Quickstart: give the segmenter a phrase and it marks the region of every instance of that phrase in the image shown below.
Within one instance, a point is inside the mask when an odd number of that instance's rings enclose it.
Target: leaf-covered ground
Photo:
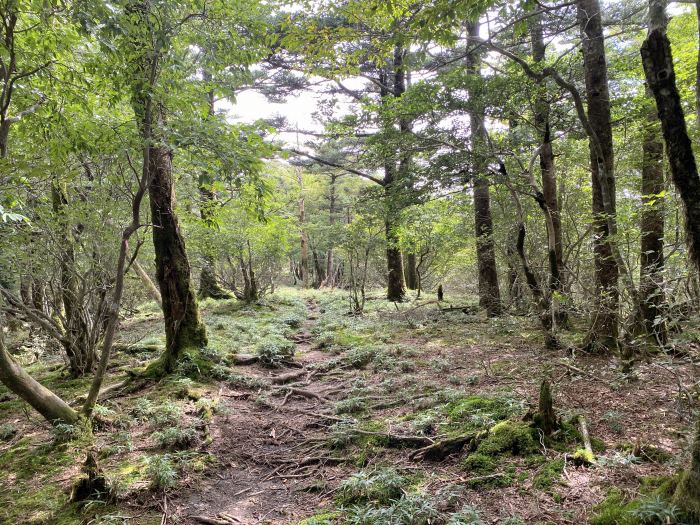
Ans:
[[[283,289],[257,305],[245,306],[235,301],[206,302],[202,304],[211,342],[206,351],[183,362],[178,374],[156,383],[136,380],[101,401],[92,438],[74,427],[50,428],[21,402],[0,386],[0,524],[101,524],[220,523],[314,525],[349,524],[501,524],[633,523],[639,514],[671,512],[653,494],[684,462],[697,390],[694,346],[688,343],[685,356],[653,356],[635,365],[634,377],[624,376],[614,359],[543,350],[539,330],[530,318],[508,317],[488,321],[466,308],[445,312],[426,299],[396,306],[377,297],[370,300],[364,317],[350,316],[345,293]],[[145,305],[122,324],[121,341],[110,371],[110,383],[119,381],[154,358],[163,347],[161,318],[154,305]],[[16,355],[36,377],[68,399],[78,399],[90,379],[69,380],[59,357],[40,337],[21,329],[8,337]],[[115,501],[90,501],[80,507],[67,502],[88,448],[96,449],[100,467],[115,489]],[[552,438],[543,438],[530,424],[542,378],[549,377],[562,427]],[[577,416],[585,416],[596,457],[593,465],[581,463]],[[446,457],[434,461],[426,451],[432,444],[463,436],[477,436]]]

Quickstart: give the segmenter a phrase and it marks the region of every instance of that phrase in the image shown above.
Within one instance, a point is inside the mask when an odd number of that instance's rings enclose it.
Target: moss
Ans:
[[[2,467],[3,489],[0,493],[0,523],[55,524],[79,523],[80,519],[75,515],[76,509],[65,508],[69,495],[52,480],[69,466],[80,462],[79,450],[74,443],[65,443],[57,446],[47,445],[34,446],[30,438],[25,437],[0,454],[0,463]]]
[[[643,461],[647,461],[655,463],[665,463],[672,459],[673,455],[661,448],[656,446],[647,444],[641,445],[636,445],[632,443],[624,443],[616,447],[621,451],[626,453],[633,454],[638,457]]]
[[[670,500],[679,481],[677,476],[650,476],[642,478],[639,489],[641,497],[634,499],[627,498],[620,490],[615,488],[610,491],[605,499],[593,508],[594,514],[590,521],[590,525],[645,525],[653,523],[667,523],[667,519],[658,517],[673,515],[683,523],[687,522],[696,523],[697,519],[681,503]],[[683,510],[683,516],[679,516],[679,510]],[[675,518],[668,523],[676,523]]]
[[[496,466],[496,462],[492,456],[487,455],[480,453],[472,453],[464,460],[463,464],[464,468],[476,474],[488,474],[493,472]]]
[[[638,523],[632,512],[639,507],[640,502],[636,500],[630,500],[618,489],[612,489],[604,500],[593,508],[594,515],[590,520],[590,525],[634,525]]]
[[[314,515],[300,521],[297,525],[333,525],[340,516],[339,512],[325,512],[318,514]]]
[[[543,465],[533,479],[533,487],[540,489],[549,489],[559,480],[563,471],[565,464],[564,459],[557,459],[547,462]]]
[[[474,430],[492,425],[500,421],[507,419],[517,413],[522,409],[521,404],[511,398],[495,396],[484,396],[474,395],[452,401],[448,404],[445,410],[445,414],[450,421],[455,426],[459,426],[460,430]]]
[[[686,514],[694,519],[694,522],[700,522],[700,474],[693,469],[689,469],[680,473],[671,502],[679,507]]]
[[[478,445],[477,452],[486,455],[492,456],[507,453],[511,453],[515,455],[526,455],[534,452],[538,450],[538,445],[534,437],[534,429],[523,422],[506,420],[499,423],[491,428],[487,437]]]
[[[595,463],[595,457],[593,453],[583,448],[579,448],[574,452],[572,456],[572,460],[577,464],[581,464],[585,465]]]

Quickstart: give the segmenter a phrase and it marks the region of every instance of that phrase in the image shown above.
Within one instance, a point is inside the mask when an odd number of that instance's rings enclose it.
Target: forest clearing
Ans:
[[[235,301],[207,301],[201,305],[213,348],[266,348],[288,342],[295,347],[289,365],[273,370],[258,363],[228,366],[224,363],[246,362],[245,354],[227,355],[205,376],[194,370],[139,389],[105,397],[96,413],[93,438],[103,476],[118,483],[119,501],[86,506],[82,512],[65,504],[86,455],[82,441],[62,443],[64,430],[45,427],[16,400],[2,402],[4,429],[12,427],[14,434],[1,447],[4,483],[0,517],[7,523],[160,523],[164,515],[169,523],[524,523],[585,523],[602,501],[618,506],[624,497],[655,490],[674,470],[685,440],[693,402],[679,387],[693,383],[694,368],[687,358],[640,364],[637,381],[627,384],[607,358],[548,354],[537,350],[538,329],[531,320],[509,316],[490,321],[462,311],[440,312],[435,303],[399,310],[380,296],[370,301],[364,317],[348,317],[345,293],[283,289],[254,307]],[[125,347],[113,359],[109,374],[116,379],[147,363],[162,348],[161,317],[153,304],[122,325]],[[528,430],[527,414],[536,413],[542,374],[549,374],[557,417],[571,425],[544,447]],[[498,441],[484,441],[471,452],[469,443],[447,455],[422,458],[419,451],[452,437],[496,428],[505,422],[513,427]],[[61,360],[49,360],[26,367],[32,374],[67,399],[84,389],[85,380],[66,381],[55,371]],[[576,458],[583,446],[575,418],[586,418],[596,465]],[[370,521],[363,515],[380,508],[385,514]],[[400,512],[411,518],[398,522]]]
[[[700,1],[682,0],[0,0],[0,525],[566,525],[700,525],[700,180],[696,159],[700,134]]]

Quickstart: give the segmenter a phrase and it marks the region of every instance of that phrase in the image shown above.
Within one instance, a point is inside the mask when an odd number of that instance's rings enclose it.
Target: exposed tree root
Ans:
[[[271,378],[271,383],[277,385],[281,385],[294,380],[304,377],[308,372],[304,369],[278,375]]]
[[[235,365],[245,366],[254,364],[258,362],[260,358],[256,355],[250,354],[235,354],[233,357],[233,361]]]
[[[479,443],[488,435],[488,431],[481,431],[459,436],[453,437],[437,442],[431,444],[413,452],[409,456],[410,459],[415,460],[441,461],[448,456],[460,452],[466,445],[470,450],[474,450]]]

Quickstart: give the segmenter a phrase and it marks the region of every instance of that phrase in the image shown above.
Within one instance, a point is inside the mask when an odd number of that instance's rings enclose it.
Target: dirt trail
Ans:
[[[321,400],[297,396],[286,391],[286,396],[266,397],[271,407],[262,406],[261,398],[248,390],[240,391],[225,385],[221,391],[221,410],[211,426],[213,443],[209,451],[218,457],[221,465],[211,476],[197,482],[195,490],[181,492],[176,498],[176,515],[187,524],[206,523],[203,517],[213,524],[230,523],[248,525],[291,522],[307,516],[310,509],[320,506],[326,497],[323,486],[315,480],[333,477],[334,462],[323,449],[310,456],[306,451],[314,440],[322,435],[324,429],[318,426],[319,418],[296,411],[313,412],[326,403]],[[307,303],[307,318],[292,339],[296,344],[295,362],[305,367],[330,359],[328,355],[314,348],[312,331],[317,319],[317,304],[310,299]],[[337,386],[309,373],[310,378],[286,384],[322,396]],[[235,367],[236,371],[249,376],[272,378],[298,370],[294,368],[276,371],[272,374],[257,366]]]

